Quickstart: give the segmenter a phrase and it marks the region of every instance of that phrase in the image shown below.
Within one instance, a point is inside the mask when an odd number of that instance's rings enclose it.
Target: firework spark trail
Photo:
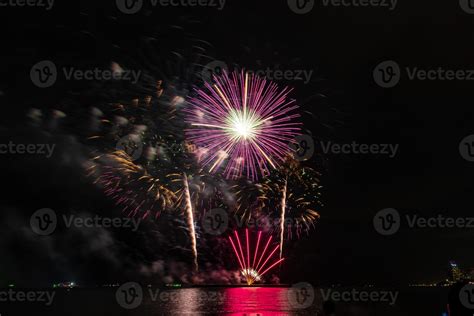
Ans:
[[[118,206],[122,206],[122,211],[129,217],[139,216],[143,219],[154,213],[156,218],[163,211],[171,207],[176,201],[176,196],[159,177],[153,176],[148,173],[147,169],[140,165],[134,163],[129,155],[122,151],[115,151],[111,153],[97,156],[92,159],[93,164],[87,170],[87,176],[94,178],[94,183],[102,187],[105,194],[113,199]]]
[[[236,242],[235,242],[233,241],[232,236],[228,237],[235,255],[236,256],[241,269],[241,273],[245,278],[248,285],[251,285],[256,282],[261,280],[263,276],[270,270],[274,267],[282,262],[285,258],[280,258],[280,259],[271,264],[267,268],[267,264],[273,256],[280,246],[276,245],[275,247],[268,256],[265,256],[266,251],[272,239],[272,237],[269,238],[264,249],[258,261],[257,266],[255,263],[261,237],[261,230],[258,234],[257,245],[255,248],[255,252],[253,255],[253,261],[251,265],[250,262],[251,251],[249,233],[247,228],[245,232],[246,242],[246,254],[247,258],[245,258],[244,252],[242,249],[242,245],[237,231],[234,231]],[[238,245],[240,252],[237,249],[236,243]],[[260,265],[263,258],[264,262]]]
[[[261,233],[263,232],[259,231],[258,236],[256,248],[254,255],[254,257],[252,265],[255,266],[256,257],[258,253],[259,246],[261,237]]]
[[[285,239],[291,239],[294,233],[298,239],[303,231],[307,233],[320,217],[317,209],[323,206],[320,200],[321,192],[320,179],[319,181],[320,174],[310,168],[301,166],[299,162],[295,161],[293,158],[289,158],[282,166],[271,175],[263,180],[261,185],[259,186],[260,190],[258,201],[260,201],[259,210],[262,210],[262,217],[273,222],[279,221],[279,225],[270,228],[270,232],[278,233],[280,238],[281,252],[280,257],[283,253]]]
[[[280,90],[276,84],[251,74],[234,72],[230,75],[225,72],[220,76],[214,76],[215,84],[205,83],[205,89],[196,89],[196,96],[189,100],[190,107],[184,110],[187,114],[186,121],[192,127],[186,131],[187,138],[199,147],[198,158],[203,166],[207,166],[210,172],[215,173],[222,165],[224,177],[234,179],[244,176],[253,180],[268,172],[270,166],[275,169],[291,150],[288,145],[300,131],[300,124],[294,121],[299,115],[292,112],[299,107],[287,97],[291,90],[287,88]]]
[[[265,274],[274,267],[278,264],[282,262],[284,259],[285,258],[280,258],[279,260],[274,263],[264,271],[261,274],[260,272],[260,276],[263,276]]]
[[[279,246],[280,245],[277,245],[264,262],[259,268],[258,266],[257,273],[261,273],[260,272],[266,264],[277,250],[278,250]]]
[[[241,178],[231,184],[230,191],[235,198],[235,204],[232,205],[235,215],[241,218],[242,222],[247,223],[253,217],[257,218],[262,215],[261,209],[262,205],[262,201],[260,201],[261,193],[262,195],[260,182],[255,183],[250,181],[246,178]]]
[[[243,264],[238,253],[234,243],[230,235],[229,238],[230,241],[235,254],[239,262],[241,269],[242,270],[244,270],[245,269]]]
[[[188,181],[186,173],[183,173],[183,179],[185,199],[186,206],[185,207],[187,218],[187,222],[191,240],[191,244],[194,258],[194,267],[197,272],[198,266],[197,257],[198,259],[197,246],[194,222],[193,208],[192,205],[191,198]]]
[[[259,260],[256,266],[257,267],[258,267],[261,261],[264,256],[269,245],[271,241],[273,236],[270,236],[270,237],[267,242],[262,253],[262,255],[261,255]]]
[[[246,247],[247,253],[247,267],[250,267],[250,255],[249,238],[249,233],[247,228],[246,231],[246,243],[247,249]]]
[[[281,221],[280,226],[280,260],[282,257],[283,252],[284,232],[285,223],[286,207],[287,185],[287,179],[285,179],[285,180],[282,192],[281,212],[281,216],[280,221]]]
[[[245,268],[247,268],[245,264],[245,261],[243,252],[241,244],[239,237],[236,230],[235,232],[234,230],[234,233],[236,237],[237,242],[239,246],[241,256],[244,267]]]

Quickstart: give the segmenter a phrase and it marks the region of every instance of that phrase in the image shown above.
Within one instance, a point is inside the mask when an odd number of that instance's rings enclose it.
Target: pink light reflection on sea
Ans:
[[[223,312],[229,315],[241,315],[244,313],[249,316],[252,315],[271,316],[280,315],[291,315],[292,308],[289,305],[287,294],[288,288],[249,287],[243,287],[241,288],[230,288],[226,289],[225,303]]]
[[[161,315],[165,310],[167,315],[224,315],[257,316],[306,315],[318,315],[316,305],[306,309],[302,309],[292,306],[289,301],[288,294],[291,289],[284,287],[259,287],[222,287],[188,288],[169,290],[160,292],[160,298],[154,301],[149,301],[144,304],[147,311],[156,316]]]

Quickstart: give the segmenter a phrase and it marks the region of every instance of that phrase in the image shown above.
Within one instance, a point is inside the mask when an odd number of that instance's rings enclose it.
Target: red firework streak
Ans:
[[[257,242],[253,253],[250,247],[249,233],[248,229],[245,230],[246,242],[245,255],[237,231],[234,231],[235,243],[231,235],[229,239],[240,266],[242,274],[245,278],[249,286],[256,282],[261,280],[264,274],[283,261],[284,257],[271,264],[267,265],[267,264],[280,246],[276,245],[274,249],[267,255],[267,251],[272,239],[272,236],[270,236],[262,252],[259,255],[259,248],[261,239],[262,231],[258,232]]]

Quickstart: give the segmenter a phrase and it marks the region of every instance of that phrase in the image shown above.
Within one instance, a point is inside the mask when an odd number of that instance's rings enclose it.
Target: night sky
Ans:
[[[141,61],[145,38],[160,39],[156,54],[164,53],[157,60],[166,60],[166,53],[192,44],[178,34],[184,33],[202,41],[208,55],[225,63],[251,69],[274,68],[313,71],[309,83],[279,81],[293,87],[293,96],[301,106],[306,132],[312,134],[317,145],[315,155],[305,163],[322,172],[323,202],[320,221],[308,235],[287,244],[288,260],[282,268],[281,282],[307,281],[316,284],[386,284],[405,285],[412,282],[437,281],[447,277],[449,260],[455,260],[464,268],[474,267],[472,247],[474,228],[430,229],[409,229],[406,224],[395,235],[383,236],[375,231],[372,217],[383,208],[396,208],[401,215],[472,217],[472,181],[474,163],[463,159],[458,150],[462,138],[474,133],[471,95],[473,81],[409,80],[405,71],[399,84],[392,88],[382,88],[373,81],[373,70],[382,61],[394,59],[402,68],[472,70],[474,16],[464,12],[456,1],[449,3],[426,1],[398,3],[396,9],[327,7],[318,2],[310,13],[300,15],[291,11],[285,1],[228,1],[222,11],[212,8],[152,8],[146,5],[138,14],[126,15],[117,10],[114,2],[57,2],[50,11],[38,8],[1,8],[2,50],[0,62],[1,141],[57,143],[57,151],[50,159],[2,154],[0,167],[4,185],[0,195],[0,258],[0,283],[15,281],[37,286],[71,278],[82,284],[97,284],[130,278],[153,277],[153,273],[143,273],[143,266],[148,266],[157,258],[183,259],[180,251],[152,242],[157,235],[169,232],[158,225],[147,224],[141,233],[92,231],[55,233],[51,238],[39,240],[28,232],[30,215],[39,208],[52,208],[61,214],[84,213],[117,216],[120,212],[84,175],[82,167],[87,155],[78,135],[82,133],[76,126],[63,129],[63,133],[41,133],[27,123],[26,114],[31,107],[45,110],[60,109],[77,120],[86,117],[91,105],[104,101],[108,97],[96,92],[105,86],[59,80],[50,88],[39,89],[30,80],[30,68],[40,60],[52,60],[58,65],[95,66],[105,68],[112,60],[124,65],[151,65]],[[356,142],[362,144],[399,144],[398,152],[393,158],[380,154],[324,154],[320,141],[342,144]],[[209,245],[201,251],[204,258],[213,256]]]

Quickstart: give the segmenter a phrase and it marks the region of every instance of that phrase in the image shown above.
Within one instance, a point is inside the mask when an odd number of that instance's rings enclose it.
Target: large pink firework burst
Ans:
[[[294,112],[298,107],[293,99],[287,96],[292,90],[286,87],[281,90],[277,84],[254,75],[243,72],[225,73],[221,75],[215,75],[213,84],[206,83],[204,89],[195,89],[196,95],[189,100],[190,107],[186,109],[187,114],[186,121],[191,126],[186,132],[187,138],[198,147],[197,153],[199,161],[212,173],[219,171],[223,173],[225,177],[235,179],[244,175],[248,178],[255,179],[266,174],[270,167],[274,168],[280,164],[291,151],[289,144],[300,131],[300,123],[294,120],[300,115]]]

